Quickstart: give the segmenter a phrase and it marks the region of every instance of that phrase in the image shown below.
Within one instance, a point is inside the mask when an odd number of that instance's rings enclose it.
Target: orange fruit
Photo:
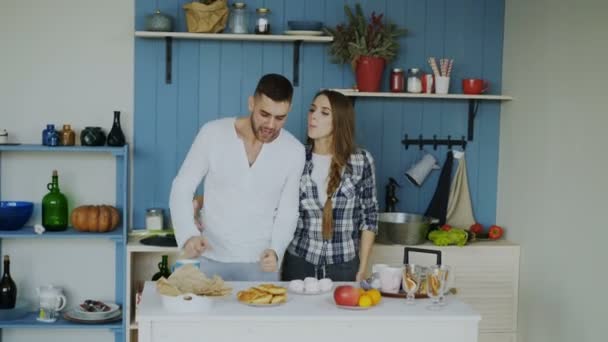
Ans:
[[[373,303],[372,299],[369,295],[365,294],[364,294],[360,296],[358,304],[361,307],[368,307],[373,305]]]
[[[366,290],[366,295],[368,295],[372,300],[373,305],[375,305],[379,303],[380,302],[382,297],[380,291],[376,289],[371,289],[367,291]]]
[[[358,288],[359,294],[362,295],[366,293],[366,291],[362,288]]]

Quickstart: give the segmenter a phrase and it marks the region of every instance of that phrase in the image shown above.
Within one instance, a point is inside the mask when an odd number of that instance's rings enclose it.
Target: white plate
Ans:
[[[257,307],[274,307],[283,305],[287,303],[288,301],[287,299],[286,301],[278,303],[270,304],[262,304],[248,303],[240,302],[240,303],[248,306]]]
[[[90,312],[86,311],[79,306],[78,306],[72,311],[77,314],[79,319],[84,318],[95,320],[105,319],[114,315],[118,312],[120,308],[117,304],[110,302],[103,302],[111,309],[107,311],[97,312]],[[70,315],[73,316],[75,315]]]
[[[324,35],[324,32],[322,31],[317,31],[299,30],[288,30],[284,32],[287,35],[293,35],[312,36],[320,36]]]
[[[121,310],[116,310],[112,312],[108,313],[109,312],[102,312],[107,315],[103,316],[91,316],[88,314],[83,314],[81,310],[75,309],[73,309],[67,312],[68,317],[69,316],[76,319],[86,321],[94,321],[110,319],[120,316],[122,314]]]

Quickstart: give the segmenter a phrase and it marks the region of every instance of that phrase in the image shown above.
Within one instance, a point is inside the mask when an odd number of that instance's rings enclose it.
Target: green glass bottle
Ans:
[[[50,192],[43,197],[42,204],[42,224],[45,229],[49,231],[62,231],[67,229],[68,223],[68,202],[66,196],[60,192],[58,181],[58,174],[57,170],[53,170],[52,178],[52,182],[46,185]]]
[[[167,278],[171,275],[171,273],[168,266],[168,255],[163,255],[162,257],[162,261],[158,263],[158,265],[159,271],[153,275],[152,280],[152,281],[156,281],[162,277]]]

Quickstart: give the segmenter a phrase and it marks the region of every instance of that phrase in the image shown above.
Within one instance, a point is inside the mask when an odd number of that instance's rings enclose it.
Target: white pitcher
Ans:
[[[65,297],[62,292],[62,288],[51,285],[38,287],[36,289],[40,302],[39,317],[36,319],[43,322],[55,322],[57,318],[58,314],[66,305],[67,301]]]

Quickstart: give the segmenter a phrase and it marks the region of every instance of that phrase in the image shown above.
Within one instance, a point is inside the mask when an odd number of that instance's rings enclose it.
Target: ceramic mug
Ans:
[[[379,269],[380,287],[382,292],[389,293],[398,293],[401,285],[402,275],[402,271],[403,267],[397,267],[387,266]]]
[[[488,82],[482,79],[469,78],[467,79],[463,79],[462,82],[463,93],[466,94],[475,95],[485,93],[487,90],[489,85]]]

